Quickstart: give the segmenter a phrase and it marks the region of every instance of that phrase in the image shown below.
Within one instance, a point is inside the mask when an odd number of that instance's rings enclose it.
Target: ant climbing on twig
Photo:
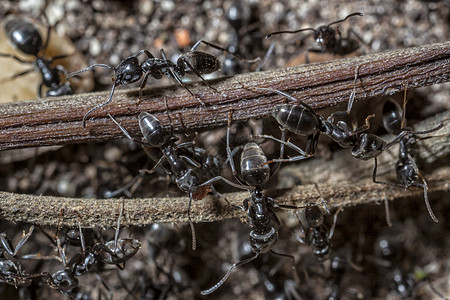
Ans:
[[[385,184],[394,187],[408,188],[411,186],[423,187],[424,191],[424,200],[429,214],[434,223],[439,221],[433,212],[428,199],[428,186],[426,180],[420,172],[413,158],[416,153],[416,144],[418,139],[424,139],[417,136],[434,132],[442,128],[445,125],[442,123],[432,129],[421,131],[416,131],[411,127],[406,127],[406,108],[407,100],[406,95],[407,87],[405,83],[405,88],[403,104],[403,110],[397,103],[390,100],[386,101],[383,107],[383,124],[386,130],[397,137],[390,143],[392,144],[399,143],[399,149],[398,160],[396,164],[396,173],[399,183],[395,183],[380,181],[376,180],[377,164],[377,159],[375,156],[375,163],[373,173],[373,181],[376,183]],[[387,209],[388,208],[387,195],[385,201]]]
[[[4,24],[4,29],[8,37],[12,43],[18,50],[27,55],[31,55],[36,58],[32,61],[24,60],[12,54],[0,53],[0,57],[10,57],[21,63],[34,65],[34,67],[14,75],[10,78],[13,79],[26,75],[36,69],[41,73],[42,81],[37,88],[37,94],[40,99],[43,95],[41,87],[46,86],[48,90],[45,95],[46,97],[55,96],[70,95],[74,93],[69,81],[61,82],[61,75],[67,75],[66,69],[59,65],[52,67],[51,65],[54,61],[68,57],[70,55],[61,55],[50,58],[46,58],[38,54],[45,51],[49,42],[51,34],[50,24],[47,29],[47,38],[44,44],[41,34],[36,26],[25,18],[9,17]]]
[[[152,173],[160,164],[169,175],[174,175],[176,183],[181,191],[188,193],[189,197],[188,212],[188,218],[192,233],[192,249],[196,250],[196,238],[194,225],[191,219],[191,206],[192,200],[200,200],[204,198],[210,189],[210,185],[204,185],[200,186],[200,181],[202,177],[193,169],[204,166],[185,154],[181,149],[193,147],[193,142],[188,142],[177,144],[178,138],[175,136],[172,125],[170,131],[163,127],[159,120],[155,116],[142,111],[139,115],[139,124],[143,137],[141,141],[137,140],[129,135],[129,134],[110,114],[109,116],[122,131],[129,140],[142,146],[144,150],[156,163],[149,173]],[[170,124],[171,119],[167,111]]]
[[[320,134],[324,134],[332,139],[344,148],[352,148],[352,156],[358,159],[367,160],[375,157],[379,155],[386,149],[392,146],[393,142],[388,144],[378,136],[363,132],[370,128],[369,120],[375,115],[371,115],[366,118],[365,125],[353,130],[343,121],[334,122],[336,117],[343,117],[349,115],[354,102],[356,90],[356,82],[360,65],[355,70],[355,76],[353,90],[350,95],[347,110],[334,112],[326,119],[318,114],[307,104],[283,92],[277,90],[264,88],[256,88],[274,92],[291,100],[299,103],[299,105],[287,104],[276,106],[273,111],[273,116],[282,128],[300,135],[307,135],[307,141],[306,152],[290,142],[281,141],[271,136],[265,135],[259,135],[254,137],[271,139],[284,144],[300,153],[300,155],[285,159],[277,159],[269,161],[268,163],[279,162],[290,162],[304,159],[313,156],[317,148],[318,141]]]
[[[100,108],[109,104],[112,100],[116,86],[123,85],[127,85],[136,82],[142,78],[139,91],[139,99],[141,99],[144,86],[145,86],[149,76],[155,79],[160,79],[164,77],[173,78],[204,106],[203,101],[194,95],[192,91],[183,83],[182,78],[187,74],[193,74],[200,78],[202,82],[217,93],[219,92],[205,80],[201,75],[213,73],[221,68],[221,63],[216,57],[208,53],[196,50],[202,43],[210,47],[223,51],[240,59],[240,57],[221,47],[205,41],[199,40],[188,52],[179,56],[176,64],[168,59],[163,49],[159,50],[162,58],[156,58],[147,50],[140,50],[137,54],[130,56],[122,61],[115,67],[104,64],[94,64],[82,70],[68,74],[67,78],[71,77],[90,70],[96,67],[101,67],[111,69],[115,72],[112,76],[113,84],[110,95],[107,101],[97,105],[88,111],[83,118],[83,127],[85,127],[86,119],[92,112]],[[139,63],[138,57],[143,54],[147,55],[147,59],[141,63]]]
[[[271,224],[275,222],[279,225],[279,221],[272,209],[276,207],[289,207],[275,204],[272,198],[264,195],[263,187],[271,178],[270,172],[270,167],[266,164],[267,158],[259,145],[253,142],[247,143],[244,147],[241,156],[241,161],[240,166],[242,179],[239,179],[234,165],[230,143],[230,131],[232,114],[230,112],[228,120],[227,135],[227,156],[233,175],[238,183],[235,183],[221,176],[217,176],[203,183],[199,186],[206,186],[216,181],[222,180],[230,185],[250,192],[250,197],[244,200],[242,210],[247,211],[247,219],[251,229],[249,236],[253,255],[234,264],[220,281],[212,287],[201,292],[202,295],[207,295],[212,293],[220,287],[227,279],[235,268],[250,262],[257,258],[261,254],[270,252],[279,256],[290,258],[294,263],[294,257],[274,251],[272,247],[276,242],[278,238],[278,230]],[[282,143],[280,152],[280,156],[283,157],[284,147]],[[284,141],[284,130],[281,137]]]
[[[348,31],[347,37],[343,38],[338,26],[335,30],[330,26],[341,23],[354,16],[363,16],[363,14],[359,12],[355,12],[340,20],[332,22],[326,25],[322,25],[316,28],[307,28],[291,31],[280,31],[269,33],[265,38],[269,38],[272,36],[280,34],[293,34],[306,31],[313,31],[314,39],[320,47],[320,49],[316,49],[312,48],[307,50],[305,56],[307,65],[309,63],[308,52],[324,53],[328,53],[336,55],[346,55],[353,52],[360,47],[350,38],[350,34],[352,34],[360,41],[365,44],[364,40],[354,31],[350,28]]]

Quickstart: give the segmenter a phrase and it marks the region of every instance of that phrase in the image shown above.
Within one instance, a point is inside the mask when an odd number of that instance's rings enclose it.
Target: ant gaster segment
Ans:
[[[68,74],[67,78],[71,77],[90,70],[96,67],[100,67],[112,69],[114,73],[112,77],[113,84],[109,98],[106,102],[99,104],[88,111],[83,118],[83,127],[85,127],[86,117],[94,111],[110,103],[114,94],[116,86],[123,85],[127,85],[136,82],[142,78],[139,93],[139,99],[141,98],[143,89],[149,76],[158,79],[165,77],[173,78],[182,86],[194,97],[196,97],[203,106],[205,105],[200,99],[195,96],[183,82],[182,79],[186,74],[194,74],[199,78],[210,88],[216,92],[219,92],[207,82],[202,76],[204,74],[209,74],[221,69],[221,62],[214,56],[208,53],[196,50],[202,43],[210,47],[223,51],[241,59],[240,57],[223,48],[200,39],[188,52],[179,56],[176,64],[170,61],[167,57],[163,49],[159,50],[162,58],[155,58],[148,50],[141,50],[136,54],[129,57],[123,60],[115,67],[104,64],[94,64],[82,70]],[[141,54],[145,54],[148,58],[140,64],[138,58]]]
[[[32,61],[28,61],[11,54],[0,53],[0,57],[11,57],[20,63],[29,64],[33,64],[35,68],[41,73],[42,81],[38,87],[37,93],[38,97],[42,98],[42,87],[45,85],[48,89],[45,96],[56,96],[69,95],[73,94],[73,90],[68,81],[61,83],[61,75],[66,75],[66,70],[60,65],[53,67],[50,65],[55,61],[66,57],[69,55],[62,55],[53,57],[49,59],[39,54],[47,48],[50,38],[52,28],[48,25],[47,34],[47,38],[44,44],[42,37],[34,24],[23,18],[10,17],[5,21],[4,28],[6,34],[17,49],[25,54],[34,56],[36,58]],[[34,70],[34,67],[12,76],[11,79],[23,76]]]
[[[151,174],[161,164],[168,174],[175,176],[175,180],[180,190],[189,194],[188,217],[192,233],[192,249],[196,250],[196,238],[194,225],[191,219],[191,206],[192,200],[201,200],[206,195],[206,191],[210,186],[199,186],[200,182],[199,175],[195,172],[193,167],[188,166],[187,163],[191,165],[196,165],[196,162],[184,155],[180,155],[180,149],[193,146],[191,142],[176,144],[178,138],[173,134],[173,127],[170,132],[164,127],[156,117],[146,112],[139,113],[139,124],[143,137],[141,142],[131,137],[127,131],[111,116],[110,117],[128,138],[133,142],[141,145],[146,153],[154,154],[153,149],[159,149],[159,155],[155,157],[155,155],[149,155],[150,159],[155,159],[156,164],[150,172]]]
[[[26,235],[24,232],[22,237],[14,249],[12,245],[11,240],[7,237],[5,233],[0,233],[0,283],[4,283],[16,286],[23,286],[31,284],[31,278],[38,277],[33,275],[27,274],[23,271],[20,264],[15,262],[10,259],[6,258],[5,253],[13,257],[15,257],[20,249],[24,245],[31,235],[34,229],[33,224]]]
[[[434,128],[422,131],[415,131],[410,127],[406,127],[406,120],[405,116],[407,99],[406,101],[406,84],[405,89],[403,105],[403,110],[397,103],[390,100],[386,101],[383,107],[383,123],[386,130],[392,134],[397,135],[391,144],[399,143],[399,149],[398,160],[396,164],[396,172],[399,183],[394,183],[377,181],[376,177],[377,167],[377,160],[375,157],[375,164],[373,172],[373,182],[384,184],[394,187],[408,188],[411,186],[423,187],[424,191],[424,200],[429,214],[434,223],[439,221],[433,212],[429,203],[427,190],[428,190],[427,182],[420,172],[413,158],[415,155],[415,148],[419,134],[427,134],[441,129],[444,125],[443,122]],[[386,198],[386,206],[387,204],[387,196]]]
[[[201,292],[202,296],[210,294],[219,288],[227,279],[235,268],[254,260],[260,255],[268,252],[295,260],[292,256],[276,252],[271,248],[276,242],[278,238],[278,231],[272,224],[273,222],[280,223],[271,208],[277,207],[273,199],[264,195],[263,188],[264,184],[268,182],[271,177],[270,172],[270,167],[266,164],[267,159],[263,151],[257,143],[250,142],[245,145],[241,155],[241,172],[242,180],[237,177],[230,146],[230,138],[231,112],[228,119],[227,138],[227,158],[229,162],[234,176],[238,183],[235,183],[221,176],[217,176],[200,185],[201,186],[208,185],[216,181],[221,180],[235,187],[250,191],[250,197],[244,200],[242,209],[247,212],[247,219],[251,229],[249,236],[250,244],[254,255],[248,258],[242,260],[234,264],[220,281],[212,287]],[[282,144],[279,156],[283,155],[284,148]],[[284,140],[284,131],[282,135],[282,140]]]
[[[350,32],[357,37],[357,39],[364,43],[363,39],[351,29],[348,32],[347,37],[343,38],[339,29],[340,28],[334,29],[330,26],[341,23],[345,21],[349,18],[354,16],[358,16],[362,17],[364,15],[358,11],[347,16],[343,19],[336,21],[330,23],[326,25],[322,25],[317,28],[305,28],[293,31],[280,31],[269,33],[266,38],[276,35],[285,33],[292,34],[307,31],[313,31],[314,39],[320,47],[320,49],[308,49],[305,55],[306,57],[306,63],[309,63],[308,51],[322,53],[328,53],[338,55],[345,55],[351,53],[359,47],[350,38]]]

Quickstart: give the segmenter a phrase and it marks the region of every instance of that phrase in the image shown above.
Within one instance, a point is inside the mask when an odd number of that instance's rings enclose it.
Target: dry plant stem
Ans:
[[[377,202],[384,199],[387,186],[373,183],[371,177],[373,165],[373,159],[366,162],[355,159],[349,155],[349,149],[344,149],[335,153],[332,160],[325,162],[318,159],[310,160],[296,166],[289,173],[301,177],[302,182],[307,182],[304,178],[309,178],[313,182],[318,182],[320,191],[330,207],[338,207],[366,203]],[[116,226],[121,199],[76,199],[27,195],[0,192],[0,218],[17,222],[22,221],[40,225],[57,224],[61,208],[65,213],[61,224],[71,226],[77,226],[76,211],[80,213],[82,226],[87,227],[101,226],[106,227]],[[175,198],[125,199],[125,214],[122,224],[143,226],[155,222],[187,222],[187,207],[190,200],[186,197]],[[443,167],[424,175],[428,183],[430,196],[436,193],[447,193],[450,187],[450,167],[448,163],[448,156],[450,152],[450,123],[446,123],[445,127],[435,134],[447,135],[440,138],[427,139],[420,142],[429,149],[426,159],[434,158],[443,161]],[[224,200],[216,201],[209,197],[201,201],[192,202],[192,219],[196,222],[207,222],[243,216],[243,212],[229,207]],[[309,184],[288,189],[270,191],[269,195],[275,198],[276,203],[293,205],[300,207],[312,202],[320,202],[319,195],[313,184]],[[423,197],[423,189],[417,188],[401,189],[397,188],[388,193],[390,201],[412,196]],[[449,117],[448,111],[416,124],[416,128],[421,130],[432,127]],[[390,157],[388,153],[383,153],[379,160],[380,164],[380,170],[387,168],[393,176],[396,158]],[[223,195],[233,204],[240,205],[249,195],[248,191]],[[277,175],[282,177],[279,182],[285,181],[283,173],[292,166],[287,166]],[[397,156],[397,149],[393,149],[393,153]]]
[[[0,217],[15,222],[24,222],[42,225],[52,225],[57,224],[61,209],[64,209],[64,217],[61,225],[76,226],[77,222],[76,211],[80,213],[82,227],[114,227],[117,221],[121,199],[75,199],[55,197],[24,195],[0,192]],[[121,223],[125,225],[142,226],[154,223],[187,222],[187,215],[188,197],[173,198],[125,199],[124,217]],[[372,183],[369,179],[358,183],[319,184],[319,188],[327,202],[329,207],[347,206],[381,201],[385,196],[386,186]],[[243,212],[230,207],[223,201],[214,201],[210,196],[200,201],[193,203],[191,215],[194,222],[208,222],[243,216]],[[275,192],[283,194],[275,199],[276,203],[294,205],[300,207],[312,202],[320,202],[320,196],[313,185],[306,185],[297,187],[284,192],[279,190]],[[450,167],[444,167],[437,170],[428,176],[429,196],[439,192],[447,193],[450,186]],[[423,190],[419,188],[411,188],[406,190],[396,189],[389,193],[390,200],[423,195]],[[249,196],[248,192],[238,192],[224,195],[232,204],[242,205],[243,200]]]
[[[270,88],[285,91],[302,100],[314,108],[328,107],[347,101],[353,87],[353,80],[356,66],[360,66],[359,70],[356,94],[356,100],[365,100],[374,96],[389,95],[402,91],[406,83],[409,89],[446,82],[450,80],[450,42],[434,44],[333,61],[327,63],[304,65],[298,67],[251,73],[210,81],[211,85],[219,91],[218,94],[201,83],[189,84],[189,89],[205,103],[205,108],[181,86],[146,89],[138,106],[138,89],[116,90],[111,104],[92,113],[87,121],[87,127],[82,129],[81,122],[84,114],[91,108],[107,99],[110,91],[53,98],[49,100],[38,100],[0,105],[0,150],[39,146],[55,145],[96,141],[101,141],[124,136],[119,128],[108,118],[107,113],[111,113],[131,134],[140,135],[136,117],[139,112],[146,111],[154,114],[164,125],[168,125],[164,97],[167,96],[171,115],[181,114],[185,125],[191,130],[211,128],[225,125],[229,111],[234,110],[233,119],[238,120],[267,116],[275,105],[284,102],[283,98],[268,91],[258,90],[254,88]],[[176,130],[180,129],[181,123],[179,117],[172,118]]]

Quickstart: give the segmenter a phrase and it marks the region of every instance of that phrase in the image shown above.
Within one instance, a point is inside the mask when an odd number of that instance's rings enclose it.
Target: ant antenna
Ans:
[[[114,67],[104,64],[94,64],[84,69],[67,74],[66,79],[77,75],[81,73],[83,73],[93,69],[95,67],[101,67],[110,69],[114,69]]]
[[[253,256],[247,259],[241,261],[232,265],[231,267],[222,279],[215,285],[209,289],[202,291],[201,290],[201,295],[205,296],[210,294],[217,290],[228,278],[233,270],[238,267],[252,261],[258,257],[259,256],[259,252]]]
[[[359,12],[354,12],[356,13],[353,13],[345,17],[344,19],[332,22],[327,25],[327,27],[330,27],[332,25],[346,21],[347,19],[353,16],[361,16],[362,18],[363,14]]]
[[[303,28],[305,29],[301,29],[293,31],[279,31],[270,33],[265,37],[266,39],[270,38],[270,37],[275,35],[282,34],[286,33],[291,34],[297,33],[305,31],[316,31],[316,29],[314,28]]]
[[[107,101],[103,103],[99,104],[92,108],[83,116],[82,123],[82,127],[85,128],[86,126],[86,119],[89,114],[98,109],[102,107],[107,105],[110,101],[111,102],[115,89],[115,88],[118,84],[118,78],[116,78],[116,79],[113,83],[113,84],[110,95]]]

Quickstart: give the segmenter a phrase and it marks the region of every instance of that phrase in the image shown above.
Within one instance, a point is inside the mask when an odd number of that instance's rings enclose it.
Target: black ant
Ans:
[[[333,237],[338,215],[340,209],[337,210],[335,214],[333,219],[333,223],[330,229],[324,224],[325,219],[324,214],[317,205],[308,205],[304,211],[304,215],[306,222],[307,228],[300,221],[300,227],[305,238],[296,235],[297,240],[302,243],[313,246],[313,254],[319,261],[323,261],[328,259],[331,251],[331,238]],[[327,214],[329,214],[327,207]]]
[[[375,164],[373,172],[373,182],[384,184],[395,187],[409,188],[411,186],[423,187],[424,191],[424,199],[429,215],[434,222],[438,222],[437,216],[435,216],[429,203],[427,190],[428,190],[427,182],[420,172],[413,158],[415,156],[416,152],[415,146],[418,138],[418,135],[430,133],[440,129],[444,126],[443,122],[434,128],[422,131],[414,131],[412,127],[406,127],[406,86],[405,84],[405,89],[403,105],[403,110],[397,103],[390,100],[386,101],[383,107],[383,125],[388,132],[397,136],[392,143],[397,142],[399,143],[399,156],[396,166],[396,172],[399,183],[394,183],[377,181],[376,177],[377,167],[377,160],[375,157]],[[418,182],[419,178],[422,182]]]
[[[314,36],[314,40],[320,45],[320,49],[308,49],[305,54],[306,58],[306,63],[309,63],[308,53],[309,51],[319,53],[328,53],[336,55],[346,55],[353,52],[358,49],[358,45],[349,38],[351,33],[357,37],[362,43],[365,43],[363,39],[355,32],[353,30],[349,29],[347,37],[343,38],[339,29],[340,28],[334,29],[330,26],[341,23],[345,21],[349,18],[354,16],[358,16],[362,17],[364,15],[358,11],[347,16],[343,19],[336,21],[330,23],[326,25],[322,25],[317,28],[305,28],[293,31],[280,31],[269,33],[265,38],[269,38],[272,36],[286,33],[291,34],[306,31],[313,31]]]
[[[0,234],[0,283],[5,283],[16,286],[25,286],[31,284],[31,278],[38,277],[36,276],[24,273],[20,264],[15,262],[10,259],[6,258],[5,253],[13,257],[15,257],[20,249],[24,245],[31,235],[34,229],[33,224],[26,235],[24,232],[22,237],[14,249],[12,245],[11,241],[4,232]]]
[[[19,50],[25,54],[34,56],[35,60],[31,61],[27,61],[11,54],[0,53],[0,57],[10,57],[21,63],[28,64],[33,64],[34,68],[29,69],[12,76],[11,79],[23,76],[36,69],[41,73],[42,81],[38,87],[37,94],[40,99],[43,96],[41,87],[45,86],[49,88],[45,96],[48,97],[67,95],[73,95],[73,90],[69,82],[61,82],[61,75],[65,76],[67,72],[60,64],[52,68],[51,64],[56,60],[63,59],[69,55],[64,55],[56,56],[49,59],[39,54],[47,48],[50,38],[52,28],[48,25],[47,34],[47,38],[44,44],[41,35],[35,25],[26,19],[22,18],[11,17],[5,21],[4,27],[6,34],[10,40]]]
[[[151,173],[161,164],[167,173],[175,176],[175,180],[180,190],[189,194],[188,214],[188,218],[192,233],[192,249],[196,250],[196,241],[194,224],[191,219],[191,206],[192,200],[200,200],[204,198],[208,192],[210,186],[200,185],[200,177],[194,169],[198,164],[195,160],[183,154],[180,149],[194,146],[192,142],[176,144],[177,138],[174,134],[172,125],[170,131],[163,127],[159,120],[154,116],[146,112],[139,113],[139,124],[143,137],[141,141],[137,140],[130,136],[128,132],[110,115],[110,117],[122,131],[128,139],[135,143],[140,144],[151,159],[155,159],[156,165],[148,172]],[[156,154],[155,149],[160,151]],[[168,115],[169,121],[171,122],[170,116]]]
[[[116,86],[123,85],[127,85],[136,82],[142,78],[139,91],[139,99],[141,99],[143,89],[149,76],[158,79],[165,77],[173,78],[204,106],[205,104],[193,94],[181,79],[187,74],[194,74],[199,78],[210,88],[216,92],[219,92],[202,78],[202,74],[209,74],[221,69],[221,62],[214,56],[208,53],[196,50],[202,43],[208,46],[228,53],[236,57],[241,58],[221,47],[202,40],[199,40],[188,52],[179,56],[176,64],[170,61],[167,57],[163,49],[159,50],[162,58],[155,58],[148,50],[140,50],[137,54],[130,56],[122,61],[115,67],[104,64],[94,64],[82,70],[68,74],[67,78],[71,77],[90,70],[96,67],[102,67],[114,70],[112,77],[113,84],[110,95],[107,101],[96,106],[89,110],[83,117],[83,127],[85,127],[86,117],[94,111],[110,103],[112,99]],[[145,54],[148,58],[140,64],[138,58],[141,54]]]
[[[328,280],[327,280],[331,286],[331,291],[326,299],[331,300],[336,300],[340,299],[343,292],[341,288],[341,283],[345,275],[348,271],[349,266],[353,269],[360,272],[362,271],[362,267],[358,266],[353,263],[346,257],[342,255],[334,255],[330,260],[330,274]],[[355,297],[357,299],[365,299],[364,295],[359,289],[351,288],[347,288],[344,292]]]
[[[267,158],[259,145],[253,142],[247,143],[244,147],[241,156],[241,172],[242,180],[238,178],[234,165],[230,143],[231,112],[228,119],[227,136],[227,158],[229,162],[234,176],[238,183],[235,183],[221,176],[217,176],[203,183],[199,186],[207,186],[216,181],[221,180],[237,188],[247,190],[251,193],[250,197],[244,200],[242,209],[247,212],[247,220],[251,229],[249,236],[250,244],[254,255],[248,258],[242,260],[234,264],[220,281],[212,287],[201,292],[202,296],[210,294],[219,288],[227,279],[233,270],[238,267],[254,260],[261,254],[269,252],[281,256],[290,258],[294,261],[292,256],[276,252],[271,248],[276,242],[278,238],[278,230],[270,223],[274,222],[279,223],[278,219],[272,209],[281,206],[275,204],[272,198],[264,195],[263,186],[268,182],[271,177],[270,167],[266,164]],[[282,157],[284,148],[282,144],[280,153]],[[282,137],[284,140],[284,131]]]
[[[273,89],[259,88],[257,89],[269,90],[299,103],[298,105],[287,104],[276,106],[273,112],[273,116],[284,130],[286,129],[300,135],[307,135],[307,141],[306,152],[289,142],[281,141],[271,136],[265,135],[260,135],[255,137],[262,138],[268,138],[282,143],[302,154],[286,159],[277,159],[267,162],[288,162],[301,160],[313,156],[316,150],[319,136],[321,133],[329,137],[339,144],[342,148],[352,148],[352,156],[358,159],[367,160],[375,157],[379,155],[385,150],[393,145],[396,141],[391,142],[389,144],[379,137],[373,134],[363,132],[371,127],[368,120],[375,115],[371,115],[366,118],[365,125],[353,130],[343,121],[334,122],[335,117],[343,117],[350,114],[355,97],[357,76],[359,68],[359,65],[355,71],[354,87],[349,99],[347,110],[334,112],[326,119],[318,114],[308,105],[283,92]]]
[[[60,238],[56,235],[54,236],[64,268],[52,274],[48,272],[42,272],[37,274],[33,274],[31,278],[43,277],[47,285],[52,288],[58,290],[64,295],[69,298],[74,294],[75,290],[78,286],[78,280],[76,277],[84,275],[100,262],[107,264],[113,264],[122,269],[124,268],[119,264],[124,264],[127,260],[136,254],[140,248],[141,244],[138,240],[130,238],[120,238],[119,235],[121,219],[123,215],[124,206],[124,202],[122,202],[116,229],[114,239],[105,243],[101,242],[96,242],[93,246],[85,247],[85,242],[83,234],[81,230],[81,226],[79,223],[79,229],[80,243],[83,251],[74,255],[70,261],[66,264],[66,257],[65,252],[61,245]]]

